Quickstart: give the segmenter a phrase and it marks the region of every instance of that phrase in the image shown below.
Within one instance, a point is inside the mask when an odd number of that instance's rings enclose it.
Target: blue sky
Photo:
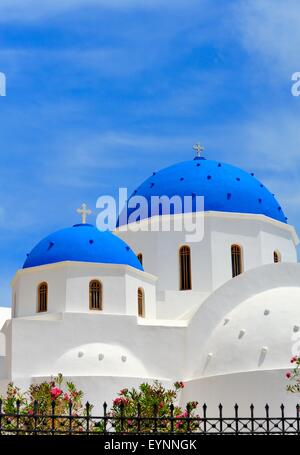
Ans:
[[[118,186],[127,186],[131,191],[154,170],[193,156],[192,145],[199,140],[204,144],[206,157],[226,161],[253,172],[276,194],[291,223],[300,231],[300,98],[291,96],[291,74],[300,70],[300,5],[298,0],[172,0],[10,0],[0,0],[0,70],[7,76],[7,97],[0,97],[0,234],[0,305],[10,305],[10,281],[16,270],[23,264],[27,252],[46,234],[77,222],[76,208],[85,200],[93,209],[100,194],[116,194]]]

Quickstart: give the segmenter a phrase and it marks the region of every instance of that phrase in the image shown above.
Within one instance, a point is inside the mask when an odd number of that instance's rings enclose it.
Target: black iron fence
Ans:
[[[52,401],[51,412],[47,414],[40,412],[38,402],[34,402],[33,411],[26,413],[20,410],[20,402],[12,413],[2,412],[2,403],[0,399],[0,435],[36,435],[47,434],[51,435],[64,434],[72,435],[135,434],[149,434],[153,435],[176,434],[227,435],[231,434],[240,435],[244,434],[249,435],[300,435],[300,405],[295,406],[295,416],[285,416],[285,407],[281,405],[277,417],[269,416],[269,405],[265,406],[264,416],[258,417],[255,412],[254,405],[250,406],[248,417],[240,416],[238,404],[234,406],[232,416],[223,413],[223,406],[220,404],[214,417],[209,416],[207,406],[204,404],[198,413],[197,417],[191,416],[189,406],[183,415],[179,416],[174,415],[174,408],[172,404],[167,415],[159,416],[157,407],[153,406],[153,411],[148,415],[142,415],[140,405],[135,416],[127,415],[126,409],[121,405],[118,415],[107,412],[107,403],[103,404],[103,412],[101,416],[91,415],[92,408],[87,402],[84,412],[78,416],[73,410],[72,403],[69,404],[69,413],[62,415],[57,415],[55,408],[55,402]]]

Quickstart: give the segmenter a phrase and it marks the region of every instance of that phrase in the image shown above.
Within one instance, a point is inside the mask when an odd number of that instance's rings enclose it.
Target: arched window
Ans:
[[[45,281],[38,286],[38,307],[37,311],[40,312],[46,312],[48,308],[48,285]]]
[[[191,254],[190,247],[188,246],[182,246],[179,251],[179,256],[180,278],[180,290],[190,290],[192,289],[191,268]]]
[[[142,253],[139,253],[137,256],[137,257],[140,262],[142,266],[143,264],[143,257]]]
[[[102,310],[102,285],[100,281],[96,280],[92,280],[89,285],[89,309],[92,310]]]
[[[242,254],[242,250],[240,246],[238,245],[232,245],[231,247],[231,251],[232,271],[232,277],[236,277],[237,276],[243,272]]]
[[[274,251],[273,255],[274,263],[278,263],[281,262],[281,255],[279,251],[277,250],[275,251]]]
[[[144,291],[142,288],[138,288],[138,316],[141,317],[145,317],[145,306]]]

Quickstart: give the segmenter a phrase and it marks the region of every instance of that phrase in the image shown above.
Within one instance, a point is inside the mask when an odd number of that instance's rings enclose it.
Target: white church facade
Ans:
[[[290,366],[290,357],[298,352],[300,336],[300,265],[297,261],[297,232],[287,222],[283,210],[273,194],[253,175],[233,166],[198,157],[153,173],[133,194],[150,201],[152,196],[204,196],[204,212],[198,213],[193,203],[190,213],[171,213],[171,217],[202,217],[204,235],[200,241],[188,242],[185,232],[140,229],[149,222],[158,223],[168,216],[162,209],[156,214],[147,213],[135,226],[119,222],[115,232],[101,232],[94,226],[84,222],[51,234],[44,239],[29,253],[22,269],[18,270],[12,282],[12,311],[10,316],[4,308],[0,312],[2,328],[0,335],[0,385],[2,393],[10,380],[23,387],[60,373],[74,381],[92,403],[97,404],[111,400],[120,389],[157,379],[169,387],[176,381],[183,381],[185,386],[181,393],[181,401],[196,400],[214,410],[221,401],[229,412],[237,402],[242,412],[248,413],[250,404],[262,410],[267,402],[275,410],[283,403],[294,413],[297,397],[286,392],[285,373]]]

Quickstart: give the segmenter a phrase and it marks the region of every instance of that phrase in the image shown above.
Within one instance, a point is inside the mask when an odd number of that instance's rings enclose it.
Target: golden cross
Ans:
[[[87,216],[92,214],[92,210],[89,209],[87,205],[88,204],[83,203],[81,207],[77,209],[77,213],[81,215],[82,219],[82,224],[86,224]]]
[[[196,152],[196,157],[198,157],[199,159],[201,152],[205,151],[204,150],[204,147],[199,144],[195,144],[194,146],[193,144],[193,150],[197,151]]]

